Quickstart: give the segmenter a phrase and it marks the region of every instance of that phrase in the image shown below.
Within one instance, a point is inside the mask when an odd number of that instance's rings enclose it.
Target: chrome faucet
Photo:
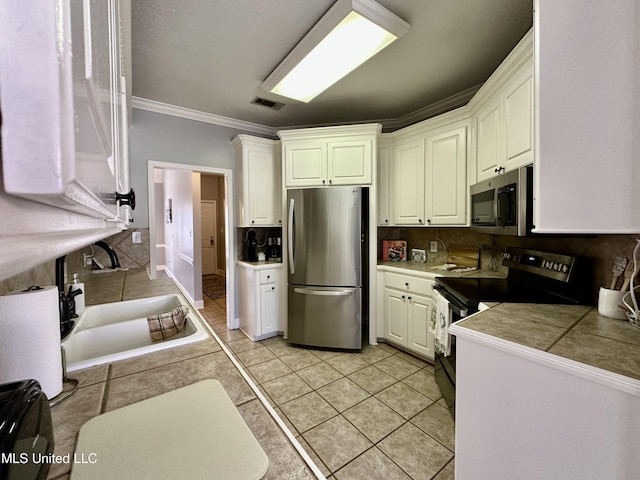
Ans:
[[[81,294],[82,290],[78,289],[72,291],[73,287],[70,285],[67,293],[65,295],[64,286],[64,266],[66,256],[63,256],[56,259],[55,268],[55,277],[56,283],[59,293],[59,304],[60,326],[61,339],[64,339],[71,331],[75,323],[73,319],[78,317],[75,311],[75,296]]]

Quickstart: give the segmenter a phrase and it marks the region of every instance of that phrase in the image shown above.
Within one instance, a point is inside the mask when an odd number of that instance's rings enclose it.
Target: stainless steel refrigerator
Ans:
[[[310,346],[346,349],[362,349],[363,264],[363,247],[366,243],[366,229],[363,223],[363,187],[333,186],[328,188],[313,188],[288,191],[288,339],[291,343]]]

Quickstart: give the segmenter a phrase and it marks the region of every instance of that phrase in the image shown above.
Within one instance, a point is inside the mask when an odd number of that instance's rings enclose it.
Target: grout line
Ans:
[[[346,375],[336,369],[340,374],[341,377],[326,384],[318,388],[315,388],[307,383],[303,378],[298,375],[298,371],[303,370],[309,366],[298,370],[294,370],[286,375],[293,373],[312,389],[311,393],[316,393],[331,406],[337,411],[337,414],[313,427],[303,432],[299,432],[299,438],[304,439],[307,444],[309,449],[318,457],[319,461],[323,462],[327,470],[333,475],[370,450],[375,447],[393,463],[404,472],[405,470],[383,451],[378,446],[381,442],[399,429],[407,424],[410,424],[421,432],[441,445],[453,454],[455,459],[455,452],[428,433],[424,431],[412,422],[412,419],[419,415],[429,408],[436,404],[440,399],[434,399],[417,390],[410,385],[403,382],[408,377],[424,369],[427,369],[432,365],[428,364],[422,366],[411,364],[419,368],[417,371],[405,376],[401,379],[398,379],[392,376],[394,383],[388,387],[400,383],[404,386],[408,387],[420,395],[432,402],[429,405],[408,419],[403,416],[400,412],[398,412],[392,407],[383,402],[375,396],[378,392],[376,394],[372,394],[365,390],[368,395],[365,399],[361,400],[347,409],[348,410],[365,401],[371,398],[374,398],[381,402],[402,418],[402,423],[378,441],[374,443],[355,425],[347,419],[343,412],[339,412],[318,392],[319,389],[343,379],[347,379],[353,381]],[[306,440],[304,434],[317,427],[324,424],[329,421],[336,418],[338,415],[347,421],[351,425],[372,444],[369,448],[352,459],[346,464],[334,471],[333,471],[325,464],[320,456]],[[261,362],[251,366],[259,365],[268,361],[274,360],[274,359],[282,361],[281,358],[296,352],[292,352],[279,356],[267,345],[262,344],[262,342],[259,342],[270,351],[274,354],[275,358]],[[378,363],[402,352],[395,352],[394,354],[372,363],[366,361],[367,365],[350,373],[349,375],[370,366],[374,366]],[[323,363],[328,366],[335,369],[335,368],[324,359],[320,358],[320,362],[313,365],[317,365]],[[452,460],[446,463],[437,473],[440,473]],[[269,382],[259,382],[256,380],[256,385],[262,385]],[[301,396],[296,397],[296,398],[289,400],[285,403],[301,398]],[[282,410],[282,415],[287,418],[286,414]],[[282,405],[277,405],[277,408],[281,409]],[[410,363],[412,363],[407,360],[400,357],[398,357]],[[269,403],[270,408],[273,408]],[[273,378],[268,381],[274,380]]]
[[[109,394],[111,379],[112,369],[112,365],[113,364],[109,363],[107,369],[107,373],[103,395],[103,396],[100,408],[100,415],[105,413],[107,404],[108,392]]]
[[[263,395],[244,370],[243,368],[224,342],[218,336],[208,322],[204,321],[206,327],[219,344],[224,352],[229,358],[253,391],[268,412],[286,436],[295,449],[319,480],[327,480],[323,474],[289,429]],[[198,311],[198,315],[204,320],[202,316]]]

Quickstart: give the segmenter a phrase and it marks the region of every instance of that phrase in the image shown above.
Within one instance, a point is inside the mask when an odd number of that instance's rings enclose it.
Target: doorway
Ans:
[[[218,274],[217,263],[217,244],[216,240],[217,228],[217,200],[203,200],[201,203],[201,237],[202,259],[202,276]]]
[[[233,202],[233,172],[228,169],[152,161],[148,161],[149,230],[150,236],[150,253],[149,274],[151,278],[157,278],[157,269],[165,269],[179,287],[198,308],[204,307],[202,278],[203,272],[203,256],[212,254],[203,248],[204,241],[202,214],[203,203],[212,204],[202,197],[201,178],[215,177],[220,186],[220,196],[215,199],[215,225],[212,234],[208,235],[210,243],[212,237],[216,248],[214,272],[223,275],[226,294],[226,315],[228,328],[238,328],[235,318],[235,261],[236,255]],[[177,244],[171,232],[172,226],[169,222],[180,225],[180,240]],[[183,182],[178,189],[169,183],[174,177],[182,177]],[[171,198],[172,211],[170,216],[165,210],[167,197]],[[179,267],[167,266],[167,258],[180,262]],[[182,218],[177,218],[181,208],[184,210]],[[169,190],[173,189],[173,194],[165,192],[165,188]],[[189,185],[185,187],[187,181],[184,178],[190,179]],[[209,229],[208,222],[204,229]]]

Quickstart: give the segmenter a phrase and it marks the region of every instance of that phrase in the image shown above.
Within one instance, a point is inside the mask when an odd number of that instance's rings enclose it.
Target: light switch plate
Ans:
[[[138,243],[138,244],[142,243],[141,234],[141,232],[139,232],[135,231],[137,232],[132,232],[132,243]]]
[[[436,241],[431,241],[430,244],[430,251],[433,252],[437,252],[438,250],[438,242]]]

